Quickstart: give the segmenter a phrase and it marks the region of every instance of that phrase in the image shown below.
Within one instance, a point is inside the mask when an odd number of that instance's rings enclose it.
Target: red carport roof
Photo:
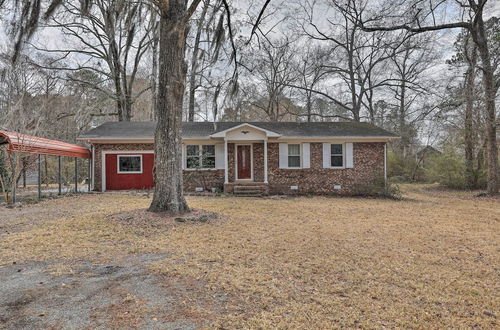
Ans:
[[[88,148],[55,140],[46,139],[39,137],[27,135],[19,133],[0,130],[0,144],[9,144],[8,149],[14,151],[42,154],[62,156],[82,158],[91,158],[91,154]]]

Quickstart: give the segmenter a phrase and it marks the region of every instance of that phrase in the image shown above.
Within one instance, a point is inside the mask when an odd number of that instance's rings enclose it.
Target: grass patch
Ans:
[[[120,256],[138,253],[165,253],[168,257],[149,266],[167,282],[173,279],[181,283],[192,283],[181,297],[186,315],[203,315],[208,326],[228,328],[292,328],[373,327],[430,328],[497,327],[500,307],[498,280],[500,229],[500,207],[497,199],[476,198],[435,190],[431,193],[423,187],[403,186],[405,199],[398,201],[383,199],[304,197],[289,199],[273,199],[188,197],[190,207],[223,216],[223,220],[193,221],[178,222],[174,219],[168,220],[168,226],[160,221],[149,223],[136,211],[147,208],[149,200],[144,197],[120,194],[83,195],[76,197],[46,201],[27,208],[0,211],[5,214],[0,237],[0,263],[28,260],[66,259],[70,260],[87,259],[111,260]],[[128,221],[118,221],[111,217],[118,214],[134,214]],[[52,271],[64,273],[72,270],[58,265]],[[133,226],[127,222],[139,219]]]

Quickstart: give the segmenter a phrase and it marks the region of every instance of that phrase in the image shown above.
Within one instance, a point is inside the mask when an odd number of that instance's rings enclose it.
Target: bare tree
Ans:
[[[391,56],[389,65],[393,68],[391,75],[387,80],[388,87],[392,92],[397,103],[394,104],[395,110],[395,124],[396,132],[400,135],[401,139],[395,143],[399,148],[400,153],[405,156],[410,145],[414,132],[415,124],[421,122],[437,108],[428,104],[425,99],[429,97],[432,84],[427,77],[429,74],[429,69],[435,66],[435,56],[432,47],[432,38],[419,36],[414,36],[403,44],[400,51]]]
[[[155,9],[145,1],[130,2],[98,0],[93,2],[91,8],[87,9],[70,1],[66,1],[60,5],[58,12],[45,27],[50,28],[60,29],[69,40],[67,49],[50,49],[40,45],[32,45],[38,50],[61,54],[60,59],[65,59],[74,54],[85,59],[74,66],[61,66],[57,69],[74,71],[85,70],[91,70],[97,73],[102,79],[102,83],[94,87],[99,89],[115,101],[119,121],[129,121],[132,117],[132,105],[142,93],[149,89],[149,86],[134,94],[133,89],[139,67],[144,56],[154,42],[154,34],[156,30]],[[82,79],[81,83],[95,84],[94,80],[90,83]],[[57,60],[53,60],[52,67],[56,67]],[[111,82],[112,90],[108,88],[108,82]]]
[[[473,116],[474,114],[474,101],[476,97],[475,89],[475,82],[477,66],[477,48],[475,44],[471,42],[469,33],[466,34],[464,45],[464,53],[467,64],[467,69],[465,74],[464,89],[464,97],[466,105],[465,110],[464,122],[465,168],[465,173],[464,177],[465,181],[465,187],[471,189],[477,187],[477,177],[474,173],[474,146],[475,142],[473,124],[474,120]]]
[[[314,47],[306,46],[305,52],[301,53],[302,61],[296,61],[297,68],[296,69],[298,77],[297,78],[297,85],[303,87],[298,89],[298,92],[303,95],[305,103],[305,114],[307,122],[312,122],[314,115],[313,111],[314,104],[317,94],[313,92],[325,77],[326,73],[323,67],[325,59],[328,55],[328,52],[324,49],[320,47]]]
[[[431,2],[431,6],[423,6],[420,0],[410,0],[405,2],[398,22],[381,23],[380,17],[365,18],[363,29],[367,31],[386,31],[405,30],[414,33],[423,33],[431,31],[459,28],[469,30],[472,39],[476,46],[481,62],[482,80],[484,92],[484,99],[486,118],[486,130],[488,157],[488,175],[487,190],[489,194],[498,194],[498,154],[496,130],[496,112],[495,101],[498,88],[494,73],[494,69],[491,57],[485,24],[483,17],[488,0],[463,0]],[[455,5],[454,10],[462,12],[461,18],[454,21],[438,23],[439,15],[445,5]],[[398,11],[393,7],[390,12]]]
[[[200,46],[203,29],[205,28],[207,22],[205,22],[207,13],[210,6],[210,0],[205,0],[200,17],[198,19],[195,38],[193,46],[191,61],[190,73],[189,80],[189,98],[188,117],[188,121],[194,121],[195,109],[195,96],[198,85],[197,81],[199,57],[200,57]]]
[[[253,100],[252,105],[265,113],[269,121],[281,121],[288,113],[287,108],[289,99],[286,94],[287,89],[297,78],[295,59],[295,50],[291,47],[291,42],[287,37],[273,42],[261,42],[260,50],[254,48],[251,50],[252,54],[252,62],[247,65],[251,72],[253,77],[259,82],[255,87],[259,97]]]
[[[303,33],[309,38],[309,42],[319,42],[329,47],[327,59],[321,65],[321,71],[320,75],[324,81],[328,82],[328,90],[319,86],[309,87],[302,85],[294,85],[290,87],[301,89],[309,93],[315,93],[324,97],[335,104],[335,106],[351,114],[348,118],[337,114],[337,118],[357,121],[361,121],[364,116],[363,110],[367,110],[370,120],[374,122],[374,96],[375,90],[389,84],[390,80],[384,78],[384,73],[381,69],[391,57],[400,52],[402,43],[411,36],[407,34],[394,35],[387,33],[381,33],[377,35],[370,35],[362,31],[361,16],[365,9],[362,0],[349,0],[341,3],[330,1],[319,3],[313,2],[303,7],[306,15],[301,24]],[[327,18],[328,28],[317,24],[316,10],[322,12],[325,8],[332,9],[335,16]]]
[[[157,119],[156,112],[157,87],[158,71],[158,64],[159,30],[158,15],[156,11],[151,11],[151,20],[155,22],[153,30],[148,37],[151,39],[151,57],[152,61],[150,78],[151,94],[151,99],[150,120],[154,121]]]
[[[228,63],[236,61],[235,50],[238,46],[231,41],[230,29],[227,28],[227,9],[221,0],[210,2],[205,2],[200,14],[194,20],[196,28],[188,43],[188,50],[190,50],[190,63],[188,72],[189,86],[187,98],[188,102],[186,117],[187,121],[202,120],[208,121],[210,120],[217,121],[221,109],[236,95],[235,91],[238,91],[238,71],[228,67]]]

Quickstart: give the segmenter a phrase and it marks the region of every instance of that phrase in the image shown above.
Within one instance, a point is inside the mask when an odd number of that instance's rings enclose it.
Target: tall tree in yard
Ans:
[[[187,69],[185,61],[186,37],[189,19],[195,11],[201,0],[194,0],[187,9],[187,0],[164,0],[159,3],[160,16],[159,59],[158,96],[156,105],[158,121],[155,133],[155,192],[149,210],[155,212],[167,211],[175,214],[179,214],[188,211],[188,206],[183,194],[183,182],[181,158],[181,137],[182,109]],[[229,35],[233,50],[233,58],[236,59],[236,55],[230,19],[230,13],[227,1],[223,0],[226,16]],[[265,10],[267,3],[271,0],[266,0],[261,12]],[[255,27],[259,24],[259,19],[256,20]]]
[[[465,109],[464,123],[465,165],[465,187],[471,189],[475,188],[477,184],[477,176],[474,175],[474,141],[475,143],[473,128],[473,120],[475,80],[477,65],[477,48],[475,44],[469,41],[470,38],[468,34],[465,36],[464,47],[464,53],[467,64],[467,69],[465,75],[464,89]]]
[[[159,55],[159,72],[156,108],[157,124],[155,135],[155,191],[149,211],[167,211],[178,214],[188,211],[188,206],[183,194],[182,168],[181,159],[181,132],[183,99],[187,69],[184,57],[186,45],[187,24],[190,16],[194,11],[200,0],[194,0],[189,9],[185,0],[164,0],[159,4],[160,14]]]

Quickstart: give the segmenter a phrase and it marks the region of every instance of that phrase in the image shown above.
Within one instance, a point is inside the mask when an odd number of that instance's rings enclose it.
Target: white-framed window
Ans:
[[[142,167],[143,168],[142,164],[143,162],[142,155],[118,155],[117,158],[117,169],[119,174],[139,174],[143,173]]]
[[[215,145],[186,145],[186,169],[211,169],[215,168]]]
[[[301,166],[301,145],[299,144],[288,144],[288,167],[293,168],[300,168]]]
[[[333,168],[340,167],[344,167],[344,144],[331,144],[331,149],[330,166]]]

